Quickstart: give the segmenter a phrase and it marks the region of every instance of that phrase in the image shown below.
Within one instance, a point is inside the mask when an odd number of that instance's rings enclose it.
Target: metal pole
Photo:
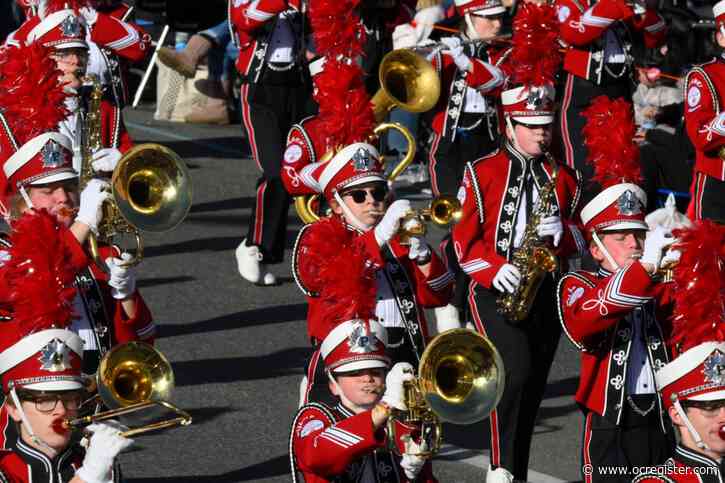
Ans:
[[[169,25],[165,25],[160,37],[156,44],[156,47],[140,84],[136,92],[132,106],[135,110],[140,100],[141,96],[150,76],[152,70],[156,62],[158,55],[158,51],[164,44],[167,35],[170,29]]]

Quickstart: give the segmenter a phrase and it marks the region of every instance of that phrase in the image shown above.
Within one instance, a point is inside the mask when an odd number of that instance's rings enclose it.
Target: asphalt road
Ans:
[[[305,336],[305,300],[293,282],[287,262],[271,269],[283,284],[272,288],[253,287],[238,276],[233,252],[243,236],[250,215],[257,170],[238,126],[216,127],[154,122],[150,110],[127,111],[126,119],[135,142],[159,142],[177,151],[187,162],[193,178],[194,202],[187,220],[173,232],[146,236],[146,260],[138,267],[139,285],[160,327],[156,346],[173,362],[177,385],[173,401],[194,415],[193,425],[140,437],[136,449],[122,456],[124,475],[131,482],[205,483],[214,482],[289,481],[288,436],[298,397],[298,385],[309,349]],[[529,480],[534,482],[578,480],[582,416],[573,401],[579,362],[573,346],[563,337],[549,380],[549,385],[533,441]],[[486,423],[468,427],[446,427],[445,439],[449,445],[435,463],[435,471],[441,482],[477,482],[485,480]],[[292,212],[288,229],[288,254],[300,224]]]

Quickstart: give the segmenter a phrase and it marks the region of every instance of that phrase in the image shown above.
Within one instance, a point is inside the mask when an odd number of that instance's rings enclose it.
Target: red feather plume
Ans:
[[[303,272],[313,274],[322,305],[323,317],[330,329],[347,320],[358,318],[374,318],[376,301],[375,302],[376,287],[375,274],[362,247],[352,242],[354,234],[336,220],[324,219],[315,224],[314,228],[309,230],[305,237],[308,237],[309,245],[316,248],[314,252],[307,253],[300,260],[300,267]]]
[[[318,118],[327,149],[335,149],[356,142],[367,141],[373,131],[375,123],[371,102],[363,83],[363,72],[357,60],[364,52],[365,31],[356,9],[361,0],[312,0],[310,7],[310,19],[317,53],[326,58],[322,72],[315,77],[315,82],[318,92],[315,97],[319,106]]]
[[[562,56],[559,50],[558,37],[558,22],[555,9],[552,5],[538,5],[531,3],[521,3],[513,22],[512,50],[509,59],[505,64],[506,73],[510,76],[510,82],[515,85],[532,86],[541,86],[553,83],[562,61]]]
[[[36,42],[28,46],[0,48],[0,103],[4,115],[17,142],[21,145],[38,135],[48,131],[56,131],[58,123],[67,117],[69,112],[65,105],[65,100],[68,96],[59,80],[63,73],[57,68],[54,60],[49,57],[50,50]]]
[[[679,240],[675,247],[681,251],[681,257],[674,270],[674,280],[677,288],[674,298],[672,346],[683,352],[703,342],[725,342],[725,227],[709,220],[700,220],[688,229],[677,230],[673,233]]]
[[[70,261],[71,251],[60,231],[62,229],[53,216],[43,211],[26,213],[13,223],[10,239],[12,246],[8,251],[9,257],[3,268],[3,276],[10,290],[10,302],[13,308],[13,317],[17,324],[21,336],[52,327],[61,328],[69,327],[72,319],[72,303],[76,293],[73,286],[74,274]]]
[[[600,96],[592,100],[591,104],[581,115],[586,118],[586,124],[583,129],[584,143],[588,150],[588,156],[587,160],[594,168],[594,175],[591,180],[597,182],[604,188],[624,182],[637,183],[641,182],[641,173],[639,161],[639,149],[633,140],[636,130],[633,117],[632,106],[622,98],[612,100],[605,96]]]

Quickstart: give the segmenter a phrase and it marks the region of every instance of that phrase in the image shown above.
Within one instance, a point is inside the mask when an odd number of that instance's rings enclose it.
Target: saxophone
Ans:
[[[82,132],[81,151],[81,164],[79,176],[79,192],[81,192],[94,177],[98,177],[92,166],[93,155],[99,150],[103,148],[102,135],[102,120],[101,107],[103,95],[103,86],[96,75],[85,75],[82,83],[90,88]],[[97,228],[98,234],[91,232],[89,236],[89,245],[91,254],[95,262],[101,269],[106,270],[105,262],[101,258],[98,252],[98,240],[111,244],[113,237],[124,233],[134,235],[137,244],[136,257],[130,264],[134,264],[141,260],[143,247],[139,232],[124,218],[113,198],[104,202],[102,206],[102,217]]]
[[[505,292],[497,300],[499,313],[508,319],[514,321],[522,321],[528,316],[539,289],[547,273],[555,272],[559,266],[558,259],[539,237],[537,232],[537,228],[542,218],[550,215],[555,196],[556,181],[559,169],[555,162],[547,152],[546,156],[552,164],[553,172],[551,178],[540,191],[538,199],[526,226],[520,247],[513,254],[511,262],[519,271],[521,275],[521,280],[516,290],[512,293]]]

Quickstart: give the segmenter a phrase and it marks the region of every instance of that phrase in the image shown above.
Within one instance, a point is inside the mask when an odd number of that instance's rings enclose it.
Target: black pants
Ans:
[[[473,161],[493,151],[498,147],[499,139],[497,132],[490,133],[487,120],[483,118],[477,128],[467,131],[460,130],[453,141],[435,132],[429,153],[429,169],[432,189],[434,196],[445,195],[455,196],[459,189],[466,163]],[[462,114],[460,122],[464,125],[471,125],[476,121],[473,114]]]
[[[691,219],[709,219],[725,225],[725,182],[719,180],[701,173],[696,173],[693,185],[691,203],[688,212]]]
[[[586,160],[588,155],[582,133],[586,120],[581,114],[590,104],[592,99],[598,96],[605,95],[612,99],[622,97],[631,102],[632,84],[627,74],[619,79],[605,79],[602,85],[598,85],[585,79],[566,73],[564,82],[561,86],[557,98],[562,100],[558,123],[559,135],[553,138],[561,140],[561,145],[554,147],[560,159],[565,160],[566,164],[580,171],[582,175],[582,199],[579,206],[584,206],[601,190],[590,182],[593,174],[593,169]]]
[[[538,411],[546,386],[548,374],[555,355],[561,332],[561,327],[555,314],[554,281],[548,276],[539,290],[529,317],[524,321],[513,323],[503,318],[497,311],[496,301],[500,293],[475,285],[471,288],[471,310],[478,331],[490,339],[501,355],[505,369],[505,386],[502,398],[496,409],[489,418],[491,433],[491,466],[504,468],[513,474],[515,480],[527,480],[527,476],[531,441]]]
[[[667,417],[667,432],[663,432],[659,419],[659,412],[656,406],[644,416],[637,413],[625,399],[622,417],[618,425],[593,412],[588,412],[585,417],[582,457],[583,479],[585,483],[597,483],[601,482],[612,483],[629,483],[637,475],[632,471],[632,467],[652,467],[663,463],[674,451],[674,440]],[[631,397],[639,409],[646,410],[654,401],[654,395],[636,395]],[[628,469],[626,474],[611,474],[617,472],[625,473],[624,468]]]
[[[274,82],[274,74],[266,75],[264,83],[242,85],[241,93],[243,122],[247,132],[252,155],[262,174],[256,185],[255,200],[247,234],[247,245],[258,245],[262,254],[264,263],[278,263],[282,261],[286,242],[287,217],[290,201],[280,177],[282,159],[287,135],[291,125],[299,121],[312,112],[311,90],[305,83],[286,83],[279,72],[279,82]],[[293,76],[285,72],[286,76]]]

